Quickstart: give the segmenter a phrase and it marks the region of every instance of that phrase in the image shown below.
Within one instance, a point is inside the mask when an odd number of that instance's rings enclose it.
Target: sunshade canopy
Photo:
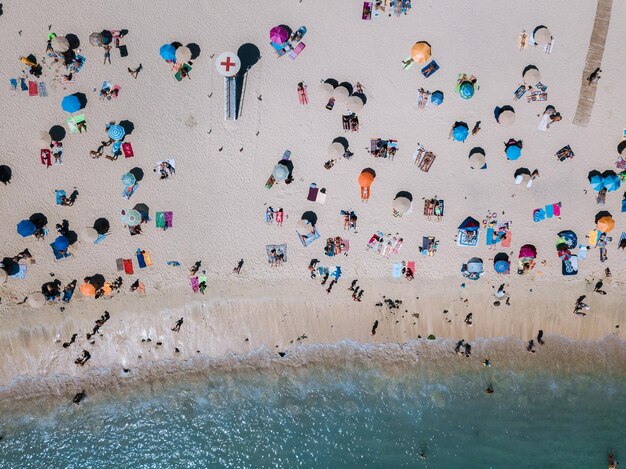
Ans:
[[[431,57],[431,47],[429,43],[425,41],[420,41],[415,43],[411,50],[411,56],[414,61],[419,64],[424,63]]]

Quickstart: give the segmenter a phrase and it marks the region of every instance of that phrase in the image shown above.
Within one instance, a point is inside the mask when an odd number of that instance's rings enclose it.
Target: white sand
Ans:
[[[2,256],[12,256],[27,247],[37,260],[24,280],[11,279],[2,288],[0,385],[15,376],[66,373],[79,376],[92,367],[139,363],[135,357],[172,359],[174,343],[187,358],[197,350],[215,357],[230,351],[247,352],[263,345],[285,349],[302,333],[309,343],[331,343],[346,338],[367,342],[402,342],[432,333],[442,338],[514,336],[528,341],[542,327],[547,333],[582,339],[616,334],[623,339],[624,293],[625,255],[616,242],[625,225],[620,209],[621,191],[608,193],[606,206],[598,207],[587,182],[588,171],[614,169],[626,98],[621,92],[624,7],[615,3],[591,124],[586,128],[571,126],[595,8],[591,0],[572,8],[569,2],[527,2],[515,9],[496,1],[470,3],[446,1],[414,9],[407,17],[361,21],[361,2],[274,1],[264,4],[246,1],[210,7],[206,2],[189,2],[175,8],[168,1],[63,2],[33,17],[26,3],[4,5],[0,65],[5,82],[21,73],[20,55],[43,54],[49,23],[57,34],[76,33],[88,63],[66,90],[55,83],[45,66],[49,98],[29,97],[26,92],[3,91],[0,163],[13,167],[13,184],[0,188]],[[53,271],[64,283],[98,272],[114,280],[116,257],[130,257],[138,247],[151,251],[154,266],[125,277],[124,291],[136,277],[146,284],[147,296],[134,299],[126,293],[110,300],[83,300],[78,293],[65,312],[52,305],[37,311],[10,303],[10,294],[23,295],[39,289]],[[482,221],[488,209],[504,213],[503,220],[513,220],[512,261],[522,244],[533,243],[539,252],[537,268],[528,276],[497,277],[483,235],[477,248],[458,248],[454,242],[457,227],[468,214]],[[600,264],[598,250],[591,250],[577,277],[563,277],[554,246],[558,230],[573,229],[583,243],[599,210],[611,210],[617,224],[606,263]],[[236,123],[223,121],[223,84],[210,56],[251,42],[261,50],[262,59],[249,71],[242,115]],[[61,97],[76,91],[87,94],[88,134],[66,136],[64,166],[46,168],[39,163],[38,131],[64,122]],[[359,114],[360,132],[345,134],[341,126],[342,103],[329,113],[316,85],[328,77],[363,84],[369,102]],[[66,218],[77,233],[101,216],[110,219],[113,233],[101,244],[77,243],[67,261],[55,262],[48,244],[54,240],[54,225]],[[132,121],[135,159],[92,160],[88,153],[106,138],[104,124],[125,119]],[[267,38],[270,27],[281,23],[307,26],[306,49],[295,62],[276,58]],[[174,210],[174,228],[163,233],[151,224],[133,238],[118,220],[119,210],[146,202],[152,212]],[[177,82],[157,53],[160,45],[173,41],[198,43],[202,50],[187,81]],[[112,65],[102,65],[103,51],[88,44],[89,33],[106,28],[127,28],[128,59],[112,51]],[[189,287],[187,268],[200,258],[213,285],[207,292],[205,313],[160,310],[201,299]],[[548,88],[547,103],[513,102],[512,97],[527,64],[537,65]],[[326,237],[344,234],[340,209],[354,208],[359,216],[359,234],[349,234],[351,254],[330,259],[322,253]],[[388,318],[371,337],[372,320],[383,317],[372,305],[384,294],[404,300],[409,313],[421,313],[414,326],[405,317],[400,327]],[[401,63],[417,40],[429,40],[441,69],[425,81],[417,66],[402,72]],[[550,56],[537,49],[517,51],[518,32],[545,23],[558,39]],[[343,268],[343,277],[330,296],[310,278],[306,266],[312,257]],[[374,231],[399,232],[406,242],[400,254],[388,260],[364,249]],[[106,308],[113,317],[90,350],[93,358],[84,369],[72,364],[85,343],[84,334]],[[45,242],[17,236],[15,225],[36,211],[47,215],[51,232]],[[266,190],[264,184],[285,149],[291,149],[296,182]],[[305,210],[315,210],[322,239],[305,249],[295,236],[295,225]],[[396,138],[400,149],[395,161],[379,161],[365,152],[370,138]],[[336,136],[346,136],[356,156],[326,171],[327,147]],[[460,265],[472,256],[483,257],[487,273],[461,291]],[[427,222],[421,214],[422,198],[437,194],[447,202],[444,220]],[[464,101],[452,91],[460,71],[476,75],[480,89],[471,101]],[[482,131],[462,144],[447,139],[453,121],[482,122]],[[146,175],[130,202],[121,198],[121,175],[138,165]],[[400,189],[413,192],[415,212],[402,218],[391,217],[391,201]],[[418,86],[446,93],[442,106],[418,110],[414,100]],[[268,267],[264,244],[288,242],[288,263],[278,269]],[[429,173],[420,172],[410,160],[418,141],[438,156]],[[377,171],[369,204],[360,203],[357,176],[367,166]],[[411,259],[417,262],[416,281],[391,280],[391,263]],[[532,221],[532,209],[560,200],[563,204],[561,220]],[[512,128],[502,128],[493,119],[494,106],[513,104],[518,119]],[[521,166],[542,172],[530,191],[514,184],[513,172]],[[564,117],[546,132],[536,130],[545,105],[554,104]],[[515,163],[505,160],[502,143],[512,137],[524,140],[523,156]],[[157,161],[176,158],[177,176],[162,182],[151,170]],[[487,171],[471,170],[466,156],[474,145],[487,150]],[[75,188],[81,193],[73,208],[54,205],[54,190]],[[101,102],[94,91],[105,79],[121,86],[120,98]],[[492,307],[492,287],[507,282],[513,307]],[[282,228],[263,223],[266,206],[283,207],[288,216]],[[434,235],[441,241],[435,257],[423,257],[416,251],[423,235]],[[329,190],[324,206],[305,200],[311,181]],[[613,273],[605,298],[589,292],[607,266]],[[575,297],[588,293],[591,315],[577,319],[572,313]],[[357,277],[367,290],[362,304],[353,303],[346,288]],[[141,338],[162,339],[164,352],[143,352]],[[568,143],[575,150],[576,158],[559,163],[553,153]],[[66,341],[73,332],[81,332],[81,343],[63,350],[54,338]],[[308,84],[309,106],[298,104],[296,83]],[[181,314],[186,320],[179,336],[168,330]],[[142,62],[143,70],[135,81],[125,70]],[[229,273],[242,256],[246,261],[240,277]],[[475,325],[469,329],[461,319],[473,311]],[[445,322],[443,308],[455,315],[452,325]],[[179,269],[165,265],[170,259],[181,262]]]

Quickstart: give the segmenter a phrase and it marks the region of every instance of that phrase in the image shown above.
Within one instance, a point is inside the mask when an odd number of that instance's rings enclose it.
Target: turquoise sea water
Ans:
[[[401,377],[392,377],[377,369],[357,368],[330,371],[317,368],[281,376],[220,374],[170,385],[145,386],[119,394],[89,395],[80,406],[63,401],[34,403],[18,412],[2,412],[1,424],[0,459],[1,468],[168,467],[307,467],[543,468],[552,467],[584,468],[605,467],[609,448],[626,455],[626,379],[588,375],[558,376],[534,372],[518,373],[493,370],[493,366],[479,373],[439,377],[409,371]],[[483,392],[491,382],[495,391],[492,395]],[[421,448],[428,459],[417,457]]]

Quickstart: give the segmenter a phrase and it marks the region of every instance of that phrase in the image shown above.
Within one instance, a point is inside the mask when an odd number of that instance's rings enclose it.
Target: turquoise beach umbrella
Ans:
[[[603,187],[607,189],[608,192],[614,191],[620,188],[621,183],[620,179],[618,175],[611,171],[609,174],[604,173],[602,180]]]
[[[453,132],[453,136],[454,140],[461,142],[464,142],[468,136],[469,132],[468,128],[466,125],[458,124],[454,127]]]
[[[464,82],[460,84],[459,93],[462,98],[467,100],[472,98],[474,94],[475,89],[471,82],[467,81]]]
[[[175,47],[171,44],[164,44],[160,49],[160,56],[166,61],[175,61],[176,51]]]
[[[516,145],[510,145],[506,148],[505,152],[506,152],[507,159],[512,160],[517,160],[521,155],[521,149]]]

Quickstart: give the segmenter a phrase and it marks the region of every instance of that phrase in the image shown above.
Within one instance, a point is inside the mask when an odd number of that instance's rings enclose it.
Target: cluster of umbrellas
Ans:
[[[28,218],[21,221],[17,224],[17,232],[20,236],[24,237],[28,237],[34,235],[36,231],[42,229],[47,225],[48,221],[47,217],[41,213],[35,213]]]
[[[610,170],[605,171],[602,173],[596,170],[589,172],[588,179],[592,188],[595,191],[600,191],[605,189],[609,192],[614,191],[619,189],[621,185],[621,181],[619,176],[614,171]]]
[[[62,108],[65,112],[72,113],[76,112],[84,108],[87,103],[87,99],[84,93],[74,93],[64,97],[61,104]]]
[[[350,83],[346,82],[339,83],[337,80],[329,78],[323,81],[320,85],[320,90],[324,96],[325,99],[334,98],[336,102],[343,103],[345,102],[348,109],[354,112],[360,111],[366,103],[367,99],[364,93],[354,92],[353,87]]]
[[[105,218],[98,218],[94,223],[93,227],[88,227],[81,233],[81,237],[87,241],[91,242],[95,242],[100,236],[108,233],[110,228],[110,222]]]
[[[112,290],[110,284],[106,282],[104,276],[100,274],[95,274],[95,275],[85,278],[85,282],[80,285],[79,290],[82,295],[89,297],[95,296],[98,290],[102,289],[105,295],[111,294]]]
[[[49,41],[53,51],[58,53],[65,54],[71,50],[77,48],[79,44],[78,39],[74,35],[60,36],[55,33],[51,32],[48,36]]]
[[[186,47],[176,42],[172,42],[174,43],[165,44],[161,46],[159,51],[161,58],[167,62],[171,62],[179,64],[189,63],[188,62],[195,58],[189,43]]]
[[[558,239],[556,244],[557,254],[561,260],[568,260],[571,256],[571,250],[576,248],[577,244],[577,235],[573,231],[569,230],[565,230],[557,233]]]
[[[611,231],[615,228],[615,222],[610,212],[606,211],[602,211],[597,214],[596,215],[595,219],[598,230],[603,233],[607,233]]]
[[[90,44],[97,47],[101,47],[109,44],[113,41],[113,36],[112,31],[104,30],[100,32],[95,32],[90,35],[89,40]]]

